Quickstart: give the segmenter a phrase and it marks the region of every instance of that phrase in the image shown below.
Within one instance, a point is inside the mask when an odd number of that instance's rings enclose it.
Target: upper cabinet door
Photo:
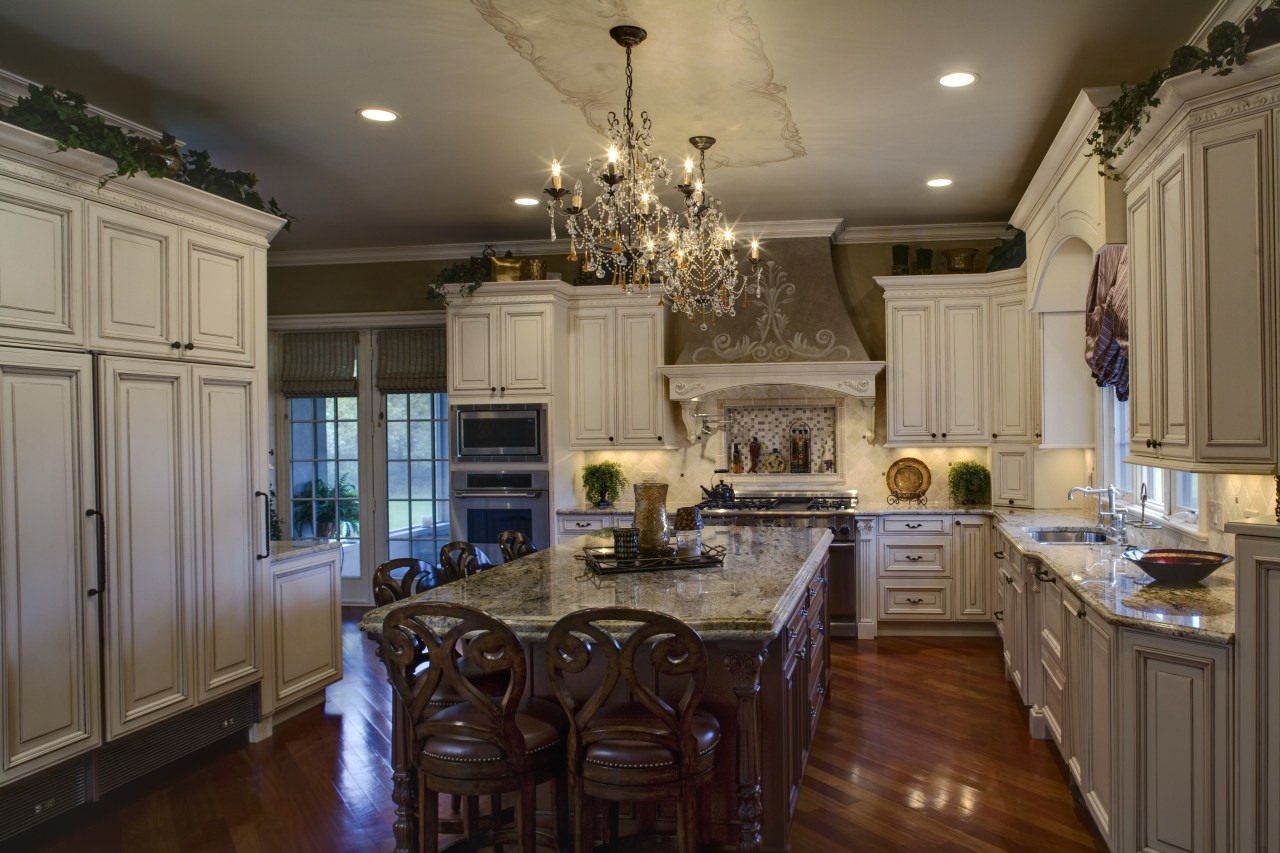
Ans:
[[[107,350],[173,357],[181,355],[183,342],[178,255],[179,231],[177,226],[157,219],[94,203],[89,203],[89,278],[93,283],[91,303],[91,346]]]
[[[182,346],[184,354],[196,359],[252,365],[254,359],[253,345],[255,322],[255,290],[253,249],[245,244],[183,229],[182,236],[185,330]]]
[[[503,307],[502,312],[502,331],[503,367],[499,393],[504,394],[513,392],[536,393],[551,393],[551,349],[550,305],[539,304],[516,307]]]
[[[1032,436],[1030,382],[1029,316],[1026,310],[1024,293],[992,298],[992,317],[994,348],[991,371],[993,404],[992,440],[1000,442],[1029,442]]]
[[[1147,179],[1129,188],[1126,201],[1129,248],[1130,295],[1129,300],[1130,339],[1129,356],[1130,388],[1129,404],[1129,457],[1157,458],[1153,443],[1156,434],[1155,363],[1157,359],[1155,326],[1157,294],[1153,271],[1155,256],[1152,227],[1151,180]]]
[[[478,308],[451,308],[448,317],[448,391],[451,396],[464,395],[496,395],[498,385],[496,371],[498,336],[496,326],[498,309],[486,307]]]
[[[987,426],[988,401],[987,394],[987,346],[988,336],[986,320],[987,298],[972,300],[939,300],[940,335],[942,340],[938,371],[939,406],[942,414],[939,439],[952,443],[985,444],[989,441]]]
[[[5,178],[0,178],[0,338],[16,341],[35,341],[80,347],[85,342],[81,253],[83,202],[77,198]]]
[[[889,424],[889,441],[931,440],[937,437],[934,368],[935,327],[933,302],[895,302],[889,306],[888,339],[889,361],[891,368],[888,378]]]
[[[572,430],[571,446],[609,446],[616,443],[615,416],[614,313],[610,308],[575,309],[570,315],[571,372],[572,376],[571,416]]]
[[[617,366],[617,420],[620,444],[652,447],[662,445],[666,405],[661,374],[657,370],[664,357],[663,348],[662,307],[616,308],[618,345]]]

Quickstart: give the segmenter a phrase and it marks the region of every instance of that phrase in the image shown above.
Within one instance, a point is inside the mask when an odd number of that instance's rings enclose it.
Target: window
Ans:
[[[1185,531],[1201,535],[1199,475],[1169,470],[1153,466],[1128,464],[1123,461],[1128,454],[1130,433],[1127,402],[1117,401],[1113,388],[1104,388],[1103,410],[1104,414],[1103,434],[1111,438],[1100,447],[1099,470],[1103,474],[1102,482],[1116,484],[1118,502],[1139,511],[1145,502],[1146,517],[1155,519]]]
[[[388,522],[388,558],[411,557],[437,562],[440,548],[452,540],[448,501],[448,409],[446,395],[438,393],[406,393],[385,395],[387,512]]]

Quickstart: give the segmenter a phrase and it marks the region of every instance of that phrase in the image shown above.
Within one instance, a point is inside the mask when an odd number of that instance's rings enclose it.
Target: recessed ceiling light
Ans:
[[[927,181],[928,186],[937,188],[952,185],[952,180],[947,178],[935,178]]]
[[[540,203],[538,199],[527,197],[519,197],[514,199],[515,204],[523,206],[534,206]]]
[[[399,116],[396,112],[381,108],[365,108],[358,111],[359,115],[368,120],[379,122],[391,122],[397,120]]]
[[[939,82],[942,86],[956,88],[970,85],[976,81],[977,77],[974,73],[959,71],[946,74],[939,79]]]

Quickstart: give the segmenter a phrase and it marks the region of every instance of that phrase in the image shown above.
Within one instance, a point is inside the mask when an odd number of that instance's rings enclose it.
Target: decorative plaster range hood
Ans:
[[[791,241],[800,251],[792,251],[792,262],[802,270],[805,286],[801,294],[781,265],[771,260],[765,264],[759,293],[753,294],[750,309],[720,319],[716,332],[708,336],[705,325],[687,339],[676,363],[657,368],[668,380],[670,399],[681,403],[683,420],[690,442],[718,426],[715,412],[699,411],[707,395],[714,395],[715,405],[736,397],[747,400],[773,396],[777,393],[761,393],[760,386],[795,388],[796,396],[811,396],[809,388],[844,395],[863,402],[868,424],[873,424],[876,395],[875,377],[885,368],[885,361],[870,361],[838,293],[827,240]],[[725,394],[728,389],[741,389],[741,393]]]

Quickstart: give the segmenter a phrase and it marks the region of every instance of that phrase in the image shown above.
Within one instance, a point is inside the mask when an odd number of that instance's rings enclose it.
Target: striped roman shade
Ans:
[[[326,331],[322,332],[298,332],[284,333],[280,337],[281,372],[280,389],[285,397],[355,396],[357,392],[356,364],[358,341],[358,333],[353,331]]]
[[[446,354],[445,331],[443,326],[413,329],[399,329],[380,331],[377,336],[377,363],[375,385],[382,393],[442,393],[446,391]]]

